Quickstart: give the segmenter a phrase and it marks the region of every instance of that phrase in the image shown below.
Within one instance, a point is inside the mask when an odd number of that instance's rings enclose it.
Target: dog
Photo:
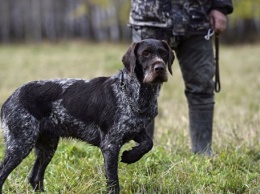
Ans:
[[[174,55],[171,49],[165,41],[152,39],[148,39],[132,44],[123,56],[122,60],[124,67],[116,74],[110,77],[98,77],[90,80],[78,79],[61,79],[34,81],[28,83],[15,90],[15,92],[6,100],[1,109],[1,118],[3,131],[5,139],[5,155],[0,167],[0,193],[2,193],[2,185],[12,170],[16,168],[27,155],[35,148],[36,159],[29,177],[29,182],[35,191],[44,191],[43,179],[45,170],[52,158],[56,150],[60,138],[72,137],[86,142],[100,148],[103,154],[107,183],[107,193],[119,193],[118,168],[118,161],[120,149],[126,142],[133,140],[138,144],[131,149],[123,152],[120,161],[129,164],[136,162],[153,147],[153,140],[145,133],[145,128],[155,117],[158,113],[157,100],[162,83],[168,80],[167,68],[172,75],[172,66],[174,59]]]

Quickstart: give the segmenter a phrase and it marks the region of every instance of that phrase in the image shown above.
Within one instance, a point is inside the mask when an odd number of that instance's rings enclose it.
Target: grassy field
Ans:
[[[173,68],[174,74],[163,87],[159,99],[159,114],[156,120],[156,131],[153,150],[135,164],[129,165],[119,163],[119,174],[122,194],[140,193],[155,194],[194,193],[198,194],[209,193],[234,193],[238,194],[243,193],[255,194],[260,193],[260,64],[260,45],[247,46],[221,47],[220,62],[222,87],[222,91],[216,95],[216,104],[213,143],[215,157],[210,158],[194,155],[190,152],[190,141],[188,128],[187,107],[186,100],[183,93],[183,83],[177,61],[175,61]],[[115,73],[122,67],[121,58],[128,46],[127,44],[99,44],[74,42],[56,43],[51,43],[20,45],[10,45],[0,46],[0,106],[17,87],[26,82],[33,80],[63,77],[72,77],[91,78],[102,75],[110,75]],[[78,141],[64,139],[60,143],[57,151],[45,174],[45,189],[47,194],[87,193],[105,193],[105,181],[102,155],[99,149]],[[32,152],[10,175],[3,188],[4,193],[32,193],[32,189],[28,183],[27,178],[33,163],[34,156]],[[4,143],[1,132],[0,139],[0,159],[2,160],[4,153]],[[122,149],[128,149],[133,143],[131,142]]]

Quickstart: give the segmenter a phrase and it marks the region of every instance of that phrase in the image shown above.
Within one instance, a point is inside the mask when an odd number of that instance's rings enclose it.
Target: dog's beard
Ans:
[[[167,73],[158,74],[158,73],[149,72],[148,74],[148,72],[144,74],[144,76],[143,83],[152,84],[160,84],[164,82],[167,82],[168,78]]]

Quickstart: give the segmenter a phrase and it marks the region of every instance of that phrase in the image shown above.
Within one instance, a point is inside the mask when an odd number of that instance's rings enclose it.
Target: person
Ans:
[[[192,148],[191,152],[209,156],[213,156],[212,145],[212,135],[214,107],[215,102],[214,97],[214,83],[213,79],[215,72],[213,45],[209,38],[212,34],[219,35],[225,30],[227,21],[226,15],[233,12],[232,0],[131,0],[131,7],[129,19],[129,25],[133,28],[133,33],[132,37],[134,42],[148,38],[152,38],[166,40],[175,53],[179,62],[185,85],[185,95],[187,99],[189,114],[189,126]],[[146,129],[148,135],[153,137],[154,129],[154,120]]]

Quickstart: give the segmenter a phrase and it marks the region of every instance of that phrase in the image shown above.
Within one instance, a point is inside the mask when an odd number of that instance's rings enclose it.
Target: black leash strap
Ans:
[[[221,88],[220,78],[219,65],[219,36],[217,35],[215,35],[215,90],[217,93],[220,92]]]

